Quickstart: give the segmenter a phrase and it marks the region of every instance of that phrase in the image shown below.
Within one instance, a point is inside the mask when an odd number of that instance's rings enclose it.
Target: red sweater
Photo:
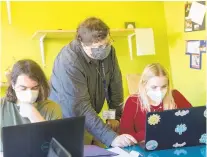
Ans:
[[[122,134],[124,133],[132,135],[138,142],[145,140],[145,127],[146,115],[146,111],[142,112],[140,107],[140,103],[137,96],[135,95],[133,95],[128,98],[125,104],[124,110],[122,116],[120,126],[120,133]],[[180,92],[176,90],[173,90],[172,93],[174,100],[177,106],[177,108],[188,108],[192,107],[192,106]],[[150,106],[153,111],[163,111],[163,105],[162,102],[159,106],[155,107]]]

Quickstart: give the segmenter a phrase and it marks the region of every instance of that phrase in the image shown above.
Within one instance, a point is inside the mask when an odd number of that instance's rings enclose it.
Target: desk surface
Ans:
[[[138,152],[142,154],[143,156],[144,157],[206,157],[206,145],[204,145],[202,146],[186,147],[174,149],[162,150],[158,151],[154,151],[148,152],[143,150],[141,147],[137,146],[133,146],[125,148],[123,149],[129,152],[133,150]]]

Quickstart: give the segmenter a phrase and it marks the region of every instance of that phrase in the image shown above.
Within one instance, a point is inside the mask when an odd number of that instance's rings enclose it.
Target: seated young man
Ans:
[[[53,102],[47,99],[49,95],[50,89],[46,78],[44,73],[40,67],[37,63],[31,60],[21,60],[14,64],[11,74],[11,81],[7,91],[6,96],[0,100],[0,128],[7,126],[17,125],[22,124],[39,122],[47,120],[53,120],[62,118],[62,114],[60,106]],[[0,137],[0,151],[2,151],[1,144],[2,146],[1,135]]]

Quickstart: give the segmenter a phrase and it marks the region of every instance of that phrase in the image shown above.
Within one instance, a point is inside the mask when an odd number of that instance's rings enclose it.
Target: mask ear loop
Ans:
[[[106,46],[106,47],[113,44],[115,41],[112,37],[110,33],[109,34],[109,42]]]
[[[80,42],[81,45],[83,50],[84,50],[85,54],[88,50],[86,48],[87,45],[83,44],[85,43]]]
[[[14,83],[11,83],[12,89],[15,90],[15,86]]]

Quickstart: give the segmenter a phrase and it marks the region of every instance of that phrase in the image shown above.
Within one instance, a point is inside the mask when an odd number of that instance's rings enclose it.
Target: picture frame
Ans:
[[[199,31],[205,30],[206,21],[205,23],[206,17],[205,19],[206,14],[205,12],[202,24],[200,24],[193,22],[193,21],[189,15],[190,15],[190,13],[193,1],[187,1],[185,4],[185,11],[184,26],[184,32],[188,32]],[[206,2],[204,1],[196,1],[196,2],[205,6],[206,4]],[[196,12],[197,16],[201,16],[198,12],[197,14]]]
[[[207,45],[206,43],[207,41],[205,40],[187,40],[186,43],[186,55],[190,55],[190,68],[195,69],[201,69],[202,67],[202,53],[206,53],[207,47],[206,49]]]
[[[201,69],[201,63],[202,59],[201,61],[201,55],[197,54],[193,54],[191,55],[190,64],[190,68],[195,69]]]
[[[125,29],[135,29],[136,27],[135,22],[125,22]]]

